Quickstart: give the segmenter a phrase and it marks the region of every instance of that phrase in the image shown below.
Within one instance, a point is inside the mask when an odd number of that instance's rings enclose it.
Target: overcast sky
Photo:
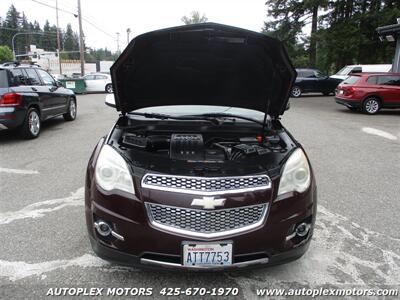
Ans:
[[[266,18],[266,11],[265,0],[81,0],[83,23],[83,30],[86,37],[86,46],[100,48],[106,47],[114,51],[117,49],[116,32],[120,32],[120,45],[121,51],[127,44],[127,28],[131,28],[130,38],[142,33],[153,30],[173,26],[182,25],[181,17],[185,15],[189,16],[191,11],[196,10],[205,14],[209,21],[231,25],[256,31],[260,31]],[[7,8],[13,3],[19,12],[24,11],[30,21],[37,20],[43,26],[47,18],[51,24],[56,24],[56,16],[55,9],[50,8],[31,0],[1,0],[1,7],[0,14],[4,19]],[[65,28],[67,23],[71,23],[75,31],[78,31],[78,19],[69,13],[59,11],[59,24],[61,28]],[[59,8],[68,11],[76,13],[77,9],[77,0],[58,0]],[[57,0],[36,0],[54,7]]]

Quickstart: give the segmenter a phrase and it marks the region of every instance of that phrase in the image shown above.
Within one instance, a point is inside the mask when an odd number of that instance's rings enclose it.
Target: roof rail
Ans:
[[[35,62],[31,62],[33,61],[29,62],[29,65],[32,67],[37,67],[41,68],[41,66]]]
[[[12,66],[10,65],[19,66],[20,64],[20,62],[18,61],[12,61],[8,62],[3,62],[2,65],[5,66]]]

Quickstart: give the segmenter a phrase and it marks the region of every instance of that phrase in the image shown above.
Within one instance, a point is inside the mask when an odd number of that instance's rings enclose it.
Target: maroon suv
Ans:
[[[400,108],[400,73],[359,73],[350,76],[340,84],[338,86],[336,90],[336,95],[335,99],[337,103],[344,105],[352,110],[361,110],[367,114],[375,114],[382,108]]]
[[[316,213],[316,184],[309,161],[302,147],[279,121],[287,106],[290,92],[296,73],[281,42],[258,33],[220,24],[206,23],[165,29],[140,35],[131,42],[111,68],[116,109],[121,113],[111,132],[100,140],[89,161],[86,178],[85,207],[87,227],[93,250],[102,258],[124,264],[152,267],[211,270],[277,264],[297,259],[305,253],[311,240]]]

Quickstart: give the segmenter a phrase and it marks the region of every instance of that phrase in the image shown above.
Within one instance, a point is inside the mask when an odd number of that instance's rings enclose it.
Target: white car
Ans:
[[[66,79],[66,76],[62,74],[50,74],[56,81],[64,79]]]
[[[103,73],[92,73],[94,74],[89,74],[84,76],[83,78],[85,81],[86,87],[86,91],[89,92],[102,92],[113,93],[113,90],[111,81],[111,77],[109,74]]]
[[[392,66],[391,64],[376,64],[372,65],[348,65],[344,67],[335,74],[329,77],[336,79],[340,79],[343,80],[347,78],[351,73],[372,72],[388,72],[391,70]]]

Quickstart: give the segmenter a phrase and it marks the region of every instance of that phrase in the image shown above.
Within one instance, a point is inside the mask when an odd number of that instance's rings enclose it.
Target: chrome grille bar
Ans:
[[[245,176],[225,177],[199,177],[183,176],[160,174],[153,174],[149,173],[142,177],[141,186],[144,188],[181,193],[205,195],[215,195],[222,194],[246,192],[259,190],[263,190],[271,188],[271,180],[266,174]]]
[[[186,208],[150,203],[145,203],[150,223],[155,227],[177,233],[200,237],[210,238],[233,234],[249,230],[260,226],[264,221],[267,211],[268,205],[267,203],[248,206],[237,207],[233,208],[214,210],[205,210]]]

